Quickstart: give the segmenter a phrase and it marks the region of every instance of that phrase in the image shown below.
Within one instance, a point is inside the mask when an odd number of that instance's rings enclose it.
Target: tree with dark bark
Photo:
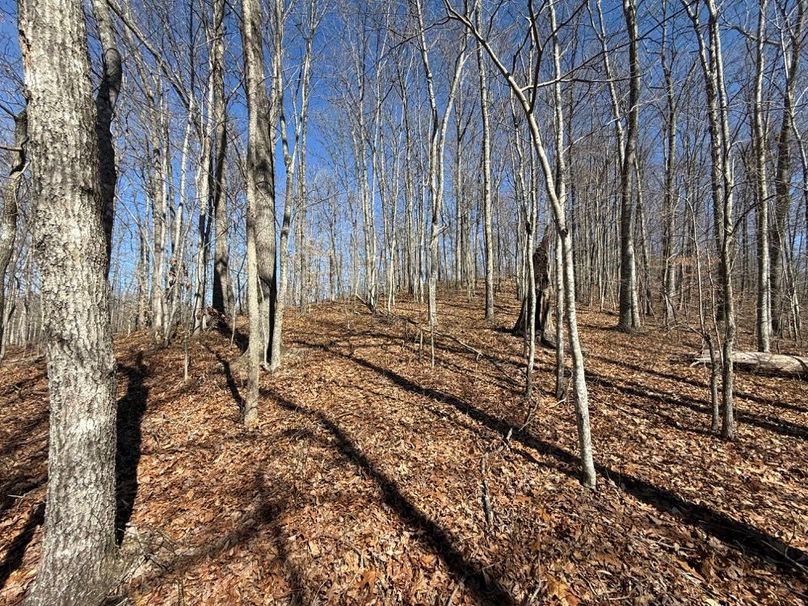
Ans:
[[[107,255],[107,274],[109,269],[112,247],[115,196],[117,176],[115,149],[111,127],[115,108],[122,82],[122,57],[116,45],[107,0],[93,0],[92,5],[102,49],[102,77],[96,99],[96,134],[98,141],[98,156],[100,175],[102,215]]]

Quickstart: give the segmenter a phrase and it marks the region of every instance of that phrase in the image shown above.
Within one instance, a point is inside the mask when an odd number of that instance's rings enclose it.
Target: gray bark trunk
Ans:
[[[29,605],[89,605],[101,603],[109,587],[117,554],[115,542],[115,454],[116,430],[115,375],[106,274],[107,259],[96,131],[96,111],[93,101],[84,17],[80,3],[74,0],[29,0],[20,10],[20,30],[28,97],[29,143],[32,160],[33,197],[36,202],[34,241],[39,266],[43,325],[47,348],[50,412],[47,507],[45,517],[45,534],[37,578],[25,601]]]
[[[4,197],[2,215],[0,215],[0,345],[4,344],[4,338],[6,321],[5,306],[5,279],[13,252],[17,229],[18,194],[26,162],[26,156],[25,149],[27,136],[27,114],[25,109],[15,117],[15,128],[13,145],[15,149],[11,159],[11,168],[3,190]]]
[[[267,347],[271,341],[270,328],[273,315],[276,292],[275,200],[274,161],[270,117],[270,105],[265,86],[261,8],[258,0],[242,0],[242,41],[245,70],[245,84],[248,113],[248,135],[246,171],[248,216],[248,304],[250,319],[249,376],[248,396],[244,411],[244,424],[250,427],[258,424],[258,385],[261,356],[268,357]]]

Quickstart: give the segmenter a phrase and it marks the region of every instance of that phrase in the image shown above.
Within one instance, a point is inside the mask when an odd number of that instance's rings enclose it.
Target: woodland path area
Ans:
[[[291,355],[280,374],[263,377],[258,430],[244,430],[237,408],[246,382],[237,369],[238,349],[222,334],[209,333],[191,342],[191,381],[183,383],[183,343],[155,350],[145,334],[119,340],[119,525],[128,524],[148,555],[125,590],[137,604],[802,604],[808,597],[808,406],[804,381],[742,374],[737,377],[738,437],[731,443],[710,435],[708,372],[679,360],[700,346],[695,335],[649,326],[643,334],[630,336],[614,331],[615,315],[582,309],[580,318],[588,368],[599,490],[595,494],[579,487],[573,404],[553,401],[553,351],[539,351],[537,376],[542,394],[534,419],[524,430],[522,341],[507,332],[519,311],[516,300],[500,298],[494,325],[480,321],[481,302],[454,293],[440,298],[442,337],[436,338],[435,369],[431,369],[427,336],[421,353],[416,327],[402,318],[423,319],[424,307],[404,301],[393,316],[373,316],[356,304],[315,305],[305,317],[290,313],[287,340]],[[0,374],[0,603],[16,604],[33,578],[40,547],[47,450],[47,388],[43,358],[11,358]],[[486,481],[494,520],[489,528],[483,506],[482,457],[488,455]],[[514,432],[506,448],[498,449],[511,426]]]

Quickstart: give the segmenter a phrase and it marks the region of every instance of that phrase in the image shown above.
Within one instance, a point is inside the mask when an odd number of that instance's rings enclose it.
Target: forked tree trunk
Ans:
[[[535,153],[538,158],[544,178],[545,193],[554,217],[557,234],[561,241],[564,274],[565,320],[567,325],[572,363],[572,375],[575,392],[575,407],[582,472],[582,483],[592,489],[596,489],[596,474],[593,457],[588,395],[585,379],[584,359],[579,337],[577,324],[575,288],[575,272],[571,231],[568,225],[566,211],[566,189],[563,175],[553,170],[531,102],[525,92],[534,88],[521,86],[485,37],[474,25],[467,14],[460,14],[447,3],[447,9],[451,17],[460,21],[468,31],[472,32],[508,85],[513,96],[518,100],[528,124]],[[564,123],[561,102],[560,46],[557,36],[553,36],[553,51],[556,80],[554,87],[553,103],[556,113],[556,153],[563,153],[564,147],[563,143]],[[551,1],[548,5],[551,31],[556,32],[555,4]]]
[[[100,605],[112,581],[117,555],[115,540],[115,455],[116,433],[115,375],[106,274],[107,254],[98,163],[98,148],[84,17],[80,1],[72,0],[29,0],[20,7],[19,20],[28,97],[29,147],[32,160],[33,198],[37,201],[34,222],[34,247],[39,267],[43,326],[47,349],[50,413],[47,504],[45,518],[45,533],[37,578],[25,601],[26,605]]]

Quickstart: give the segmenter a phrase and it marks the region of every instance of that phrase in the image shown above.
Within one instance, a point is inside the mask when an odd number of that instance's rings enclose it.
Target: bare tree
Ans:
[[[421,0],[414,0],[415,16],[417,20],[419,48],[426,81],[431,117],[429,152],[429,190],[431,209],[431,216],[429,246],[428,315],[430,328],[434,329],[437,323],[437,300],[436,296],[439,266],[438,250],[444,190],[444,151],[449,118],[454,104],[466,59],[467,36],[464,31],[462,47],[455,60],[449,88],[442,114],[439,110],[433,75],[430,65],[429,48],[426,41],[424,13]]]
[[[756,321],[758,350],[768,352],[770,348],[771,318],[771,307],[770,266],[768,232],[768,188],[766,170],[766,145],[767,139],[764,126],[763,83],[765,68],[765,46],[767,0],[759,0],[758,23],[755,56],[755,82],[754,87],[752,140],[753,144],[756,194],[757,224],[757,294]]]
[[[112,582],[117,556],[115,540],[115,455],[116,433],[115,375],[107,281],[107,255],[96,130],[96,109],[93,102],[85,25],[81,3],[74,0],[29,0],[19,6],[20,39],[24,57],[35,219],[35,246],[40,275],[43,328],[47,347],[50,401],[48,489],[43,549],[36,580],[26,599],[27,605],[100,604]]]
[[[262,357],[266,360],[267,346],[271,341],[269,333],[273,316],[276,292],[275,200],[274,164],[269,101],[265,86],[262,13],[259,0],[242,0],[242,44],[244,59],[244,83],[247,97],[248,121],[246,172],[247,192],[247,241],[248,309],[250,319],[249,364],[249,386],[243,414],[244,424],[250,428],[258,424],[259,377]]]
[[[14,116],[15,127],[10,170],[3,192],[3,208],[0,217],[0,344],[4,343],[6,321],[5,281],[10,261],[13,254],[17,232],[18,200],[19,191],[26,164],[26,150],[28,134],[27,117],[27,112],[24,110]]]
[[[212,102],[211,110],[214,126],[214,147],[212,155],[211,185],[212,205],[214,217],[214,236],[215,242],[212,289],[212,307],[222,315],[227,314],[234,306],[233,293],[229,272],[229,254],[228,241],[229,225],[225,187],[225,163],[227,151],[227,112],[224,83],[224,34],[225,0],[214,0],[210,64],[211,68]]]
[[[721,299],[718,304],[724,327],[721,358],[722,376],[722,420],[721,435],[727,439],[733,439],[736,431],[733,401],[733,386],[734,376],[732,356],[736,332],[732,272],[732,264],[734,245],[734,162],[728,116],[727,91],[724,78],[723,57],[719,24],[719,12],[714,0],[704,0],[708,16],[706,36],[700,20],[700,2],[690,4],[688,0],[682,0],[690,18],[697,38],[708,107],[708,115],[711,146],[711,186],[714,209],[714,221],[719,254],[719,276],[721,288]]]
[[[790,189],[791,175],[791,137],[793,129],[795,97],[804,32],[808,1],[804,0],[797,0],[795,8],[797,14],[793,24],[789,21],[787,2],[782,0],[776,4],[782,20],[781,40],[780,45],[785,75],[785,89],[783,95],[783,107],[777,143],[777,158],[774,181],[775,187],[775,215],[770,236],[771,301],[772,331],[778,335],[782,334],[784,301],[784,249],[787,244],[786,223],[791,207]]]
[[[494,279],[493,246],[492,195],[491,186],[492,177],[491,164],[491,130],[489,114],[489,104],[488,81],[483,47],[478,43],[476,47],[476,55],[479,79],[480,101],[480,111],[482,126],[482,184],[485,266],[485,318],[489,320],[494,319]],[[475,24],[478,30],[481,29],[481,17],[482,9],[481,0],[477,0],[475,12]]]
[[[557,234],[561,241],[563,259],[565,314],[571,355],[576,414],[583,483],[592,489],[596,488],[596,474],[594,465],[589,415],[588,392],[585,380],[584,360],[578,333],[572,239],[566,213],[566,186],[562,178],[552,168],[536,115],[534,111],[537,91],[542,84],[538,79],[539,71],[533,70],[529,86],[524,86],[517,81],[515,75],[504,64],[484,33],[475,27],[468,14],[458,13],[447,0],[445,4],[450,16],[464,24],[482,46],[518,101],[527,121],[535,153],[538,158],[544,178],[545,193],[552,210]],[[542,43],[538,38],[537,17],[530,0],[528,6],[530,14],[530,41],[536,47]],[[557,59],[561,52],[560,45],[554,36],[553,53],[556,66],[560,63]],[[564,133],[563,114],[557,110],[556,116],[558,133]],[[549,2],[548,7],[552,20],[555,24],[555,2]],[[560,78],[556,73],[553,86],[560,87]],[[560,90],[555,96],[560,96]]]
[[[102,49],[102,77],[96,99],[96,109],[97,113],[96,132],[98,140],[98,147],[104,227],[107,251],[107,271],[108,273],[112,246],[112,238],[114,215],[115,193],[117,178],[116,160],[111,125],[118,96],[120,92],[122,80],[122,58],[115,41],[107,0],[93,0],[92,5]]]
[[[623,12],[629,39],[629,95],[625,129],[622,122],[623,118],[617,93],[614,75],[611,68],[610,54],[606,40],[605,24],[600,0],[596,3],[599,21],[596,31],[601,44],[603,61],[611,100],[620,168],[621,201],[620,210],[620,273],[619,318],[618,325],[621,330],[628,332],[641,328],[642,323],[639,305],[634,235],[636,206],[632,194],[632,180],[637,142],[637,125],[639,109],[639,90],[640,86],[636,8],[634,0],[623,0]]]

